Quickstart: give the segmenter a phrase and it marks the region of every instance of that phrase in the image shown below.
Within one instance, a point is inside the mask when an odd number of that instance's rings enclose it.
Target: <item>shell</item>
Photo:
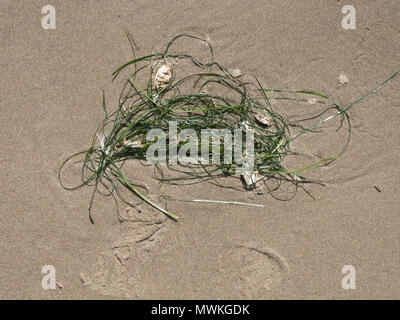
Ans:
[[[155,81],[155,88],[157,91],[161,90],[167,86],[172,77],[172,71],[171,67],[165,64],[164,63],[158,70],[155,76],[154,83]]]
[[[254,116],[257,121],[262,124],[268,127],[270,127],[272,126],[272,122],[270,118],[267,116],[263,114],[258,114],[257,112]]]
[[[251,126],[249,122],[248,121],[244,121],[240,123],[241,128],[247,130],[251,130]]]
[[[138,149],[142,148],[142,144],[141,140],[123,140],[123,141],[118,143],[115,148],[115,151],[118,152],[122,151],[124,147],[125,148]]]
[[[257,188],[260,184],[261,177],[258,171],[253,171],[251,172],[246,172],[241,174],[241,176],[247,188]]]
[[[347,84],[349,81],[348,77],[346,76],[348,75],[342,74],[337,78],[339,79],[337,79],[339,83],[343,85],[343,84]]]
[[[126,147],[133,148],[140,148],[138,149],[142,148],[142,144],[140,140],[137,140],[133,141],[125,141],[124,144]]]

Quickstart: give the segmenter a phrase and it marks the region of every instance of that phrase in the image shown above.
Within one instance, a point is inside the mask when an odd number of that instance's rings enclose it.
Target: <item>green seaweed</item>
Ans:
[[[131,205],[119,192],[120,185],[125,187],[144,201],[174,220],[179,219],[176,215],[162,208],[137,189],[139,185],[127,179],[123,172],[123,162],[134,159],[145,160],[147,150],[154,141],[145,140],[150,129],[160,129],[168,133],[170,121],[176,121],[178,131],[186,129],[194,130],[199,136],[202,129],[224,129],[233,130],[242,128],[244,123],[254,131],[254,169],[258,171],[260,179],[257,183],[273,179],[279,183],[267,193],[277,190],[283,181],[288,181],[301,188],[311,195],[304,187],[306,179],[298,174],[317,167],[328,164],[337,159],[344,151],[349,143],[351,131],[350,121],[347,111],[373,94],[397,76],[400,70],[371,92],[344,108],[323,94],[308,90],[264,89],[256,77],[250,74],[233,75],[230,71],[215,61],[211,43],[202,35],[182,33],[175,36],[168,42],[164,51],[137,57],[131,36],[127,34],[134,56],[133,60],[127,62],[113,72],[113,79],[120,77],[123,72],[128,72],[115,111],[107,111],[104,91],[102,105],[104,113],[104,118],[95,134],[90,148],[69,157],[62,163],[58,174],[60,182],[65,189],[74,190],[84,186],[91,186],[93,190],[89,206],[89,219],[93,223],[91,210],[95,195],[112,196],[118,208],[118,199]],[[290,170],[285,168],[282,163],[286,156],[297,154],[291,150],[291,142],[303,134],[315,132],[315,129],[336,116],[341,116],[341,126],[345,120],[348,124],[348,138],[340,153],[299,169]],[[221,187],[239,189],[233,186],[222,184],[218,179],[227,176],[238,179],[234,172],[241,166],[234,162],[225,164],[222,160],[221,164],[155,164],[156,179],[165,184],[192,184],[206,181]],[[270,102],[272,98],[278,102],[284,100],[295,102],[307,101],[308,96],[316,96],[323,107],[312,116],[293,123],[274,110]],[[172,61],[177,64],[190,64],[191,70],[188,74],[174,72],[171,81],[161,89],[154,89],[154,75],[158,66]],[[187,53],[171,53],[171,48],[180,38],[188,38],[204,43],[209,53],[209,60],[204,62]],[[66,163],[82,155],[81,183],[73,187],[66,186],[63,182],[61,173]],[[302,121],[316,119],[333,109],[333,114],[309,127],[302,126]],[[256,113],[270,118],[271,126],[266,126],[256,119]],[[129,142],[141,142],[140,147],[131,148]],[[297,128],[297,133],[293,135],[291,129]],[[275,98],[267,95],[281,94]],[[166,143],[169,147],[172,142],[167,139]],[[210,141],[199,141],[206,144],[210,145]],[[209,157],[214,156],[210,150]]]

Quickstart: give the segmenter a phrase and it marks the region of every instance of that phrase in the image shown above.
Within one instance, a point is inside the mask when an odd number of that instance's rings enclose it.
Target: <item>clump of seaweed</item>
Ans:
[[[104,93],[103,98],[104,119],[95,134],[90,148],[71,156],[64,161],[59,170],[59,179],[64,188],[71,190],[86,186],[93,186],[93,191],[89,207],[89,219],[94,223],[90,213],[95,195],[112,196],[117,204],[118,198],[128,204],[119,191],[120,186],[125,187],[150,205],[176,220],[177,216],[152,201],[138,189],[138,184],[128,179],[123,172],[123,163],[128,160],[147,160],[148,150],[163,139],[165,148],[156,149],[155,156],[165,151],[174,160],[163,163],[154,162],[156,177],[160,182],[170,184],[192,184],[206,181],[222,187],[239,188],[221,183],[220,178],[242,179],[242,189],[258,189],[262,186],[263,193],[274,193],[283,181],[288,182],[307,191],[304,187],[306,180],[301,174],[309,169],[328,164],[335,159],[346,149],[350,136],[350,121],[346,111],[378,90],[395,77],[397,73],[376,89],[344,109],[321,93],[310,91],[296,91],[272,89],[264,89],[256,77],[250,74],[239,74],[230,71],[215,61],[212,47],[207,38],[197,34],[181,33],[170,39],[164,51],[137,57],[131,36],[127,34],[135,58],[121,66],[113,73],[114,79],[123,73],[127,73],[116,110],[107,111]],[[348,121],[348,138],[339,155],[323,159],[305,167],[293,170],[286,169],[283,164],[285,157],[298,154],[291,150],[291,142],[302,134],[314,132],[315,128],[336,116],[341,116],[341,123]],[[294,123],[275,111],[270,101],[309,101],[311,96],[316,99],[325,107],[311,116]],[[212,137],[201,135],[202,130],[217,130],[225,132],[233,132],[240,129],[244,133],[237,142],[242,153],[241,161],[230,161],[225,158],[227,146],[224,142],[216,148]],[[207,62],[186,53],[173,53],[173,44],[184,37],[204,44],[210,54]],[[83,156],[81,175],[82,182],[78,186],[70,187],[62,183],[61,173],[65,164],[79,156]],[[245,142],[250,129],[254,133],[252,167],[246,171],[246,155]],[[333,108],[335,113],[309,127],[302,126],[303,121],[317,119]],[[202,148],[195,158],[191,152],[193,143]],[[151,129],[166,133],[156,137],[148,135]],[[171,123],[173,123],[178,139],[173,139],[171,133]],[[272,188],[267,185],[271,179],[276,182]],[[297,134],[291,134],[291,128],[297,128]],[[286,94],[291,96],[273,96],[275,94]],[[181,157],[176,159],[178,148]],[[209,161],[217,157],[219,161]]]

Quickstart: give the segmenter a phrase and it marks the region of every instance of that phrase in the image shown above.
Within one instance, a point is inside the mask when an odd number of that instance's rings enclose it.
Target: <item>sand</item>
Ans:
[[[177,299],[231,298],[236,299],[400,299],[399,138],[400,79],[395,80],[381,91],[350,111],[354,131],[348,150],[340,159],[327,167],[310,172],[309,177],[325,182],[325,187],[313,184],[310,188],[317,201],[300,192],[291,201],[279,201],[269,196],[259,197],[251,192],[234,192],[204,184],[188,187],[156,187],[151,169],[132,163],[132,172],[156,194],[172,195],[176,198],[230,200],[264,204],[265,208],[174,202],[168,202],[168,208],[182,217],[178,223],[166,219],[146,206],[141,207],[142,214],[154,222],[146,224],[134,222],[137,212],[127,211],[124,223],[118,221],[113,202],[109,199],[97,199],[94,208],[95,225],[89,223],[87,212],[90,190],[64,191],[57,180],[57,169],[66,157],[89,146],[93,134],[102,118],[101,95],[104,88],[110,105],[115,102],[121,86],[111,82],[111,72],[132,56],[123,31],[132,32],[140,56],[161,49],[169,37],[180,31],[201,32],[211,38],[216,54],[216,59],[227,67],[255,74],[267,88],[306,89],[324,92],[343,105],[347,105],[377,86],[398,68],[400,33],[400,3],[394,0],[380,1],[351,1],[357,11],[356,30],[343,30],[341,9],[347,1],[106,1],[51,1],[56,10],[56,30],[43,30],[41,26],[41,9],[47,1],[2,1],[0,19],[1,68],[0,91],[1,126],[0,209],[0,299]],[[43,290],[41,282],[43,265],[54,265],[58,285],[56,290]],[[347,291],[342,288],[342,267],[350,264],[356,269],[356,289]],[[305,139],[297,145],[310,154],[319,147]],[[326,134],[319,145],[336,146],[336,135]],[[348,82],[339,84],[338,77],[345,74]]]

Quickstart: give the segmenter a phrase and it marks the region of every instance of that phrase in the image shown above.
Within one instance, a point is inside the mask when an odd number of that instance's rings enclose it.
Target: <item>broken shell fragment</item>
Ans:
[[[259,171],[253,171],[251,172],[246,172],[241,174],[241,178],[242,178],[246,186],[246,188],[251,189],[256,188],[260,185],[262,178],[258,172]]]
[[[342,74],[338,77],[337,81],[341,84],[344,85],[342,84],[347,84],[349,81],[348,77],[346,76],[348,75]]]
[[[155,76],[154,83],[155,81],[155,89],[158,91],[164,89],[168,84],[171,79],[172,75],[172,72],[171,67],[165,64],[164,63],[158,70]]]
[[[140,140],[136,140],[134,141],[126,141],[124,142],[124,146],[130,148],[141,148],[142,146],[142,144]]]
[[[268,127],[272,126],[272,123],[271,118],[270,118],[267,116],[263,114],[255,114],[254,116],[257,121],[262,124]]]
[[[251,130],[251,126],[249,122],[248,121],[244,121],[240,123],[241,128],[242,128],[248,131],[249,130]]]
[[[122,148],[127,148],[138,149],[142,148],[142,145],[141,140],[137,140],[131,141],[127,140],[123,140],[123,142],[119,142],[116,146],[115,148],[116,152],[120,152],[124,149]]]
[[[308,103],[313,105],[317,103],[317,100],[313,98],[307,100]]]

